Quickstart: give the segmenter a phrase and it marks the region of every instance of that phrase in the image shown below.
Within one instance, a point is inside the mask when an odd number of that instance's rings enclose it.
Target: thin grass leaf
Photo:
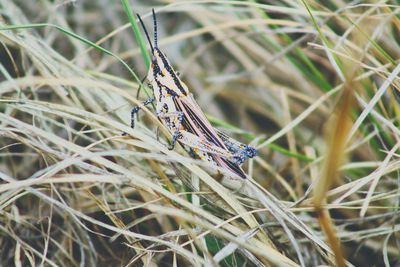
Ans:
[[[146,65],[147,69],[149,69],[151,62],[150,56],[147,49],[147,44],[145,39],[141,33],[141,31],[138,25],[136,20],[136,16],[134,16],[128,0],[121,0],[122,5],[127,16],[131,24],[135,37],[140,48],[143,59]]]

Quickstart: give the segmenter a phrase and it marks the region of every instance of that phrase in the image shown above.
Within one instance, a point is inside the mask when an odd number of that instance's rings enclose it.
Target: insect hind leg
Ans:
[[[233,162],[239,165],[243,164],[243,163],[246,159],[255,157],[257,154],[257,150],[254,148],[250,146],[245,145],[243,148],[240,148],[236,146],[229,146],[229,144],[225,143],[225,144],[230,152],[234,153],[233,160]]]
[[[242,143],[230,137],[221,131],[217,130],[217,132],[219,136],[229,151],[234,154],[233,158],[233,162],[237,163],[237,164],[241,165],[246,159],[255,157],[257,155],[257,151],[256,149],[252,147]]]
[[[245,160],[247,159],[247,157],[240,153],[235,154],[232,158],[232,160],[235,164],[242,165]]]

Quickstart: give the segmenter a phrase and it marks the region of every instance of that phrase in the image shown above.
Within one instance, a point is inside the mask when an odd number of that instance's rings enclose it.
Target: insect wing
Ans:
[[[210,142],[223,149],[228,150],[221,139],[219,138],[217,133],[205,116],[201,109],[197,104],[193,98],[191,94],[189,96],[176,98],[174,99],[177,107],[178,107],[183,111],[187,118],[190,122],[189,124],[197,126],[195,127],[196,135],[202,135]]]
[[[224,143],[219,137],[215,129],[211,125],[191,95],[189,95],[185,97],[180,97],[174,98],[174,101],[178,110],[182,111],[185,115],[184,124],[185,128],[189,129],[196,135],[205,139],[209,142],[222,149],[227,152],[229,152]],[[232,173],[242,178],[246,178],[246,175],[239,165],[229,160],[225,157],[216,154],[210,153],[210,155],[216,163],[217,165],[222,167]]]

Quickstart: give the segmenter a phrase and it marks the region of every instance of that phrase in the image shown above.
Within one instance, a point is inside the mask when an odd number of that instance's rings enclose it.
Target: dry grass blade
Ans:
[[[0,266],[276,266],[398,266],[399,198],[399,77],[399,7],[388,1],[366,3],[339,1],[227,1],[123,0],[124,6],[118,1],[44,1],[0,0],[0,246]],[[258,156],[243,163],[248,180],[235,180],[211,174],[218,171],[213,165],[191,158],[181,146],[169,151],[170,135],[150,106],[139,112],[134,130],[129,127],[131,108],[142,103],[151,91],[141,79],[147,72],[146,41],[141,41],[134,14],[139,13],[149,28],[152,7],[157,11],[159,45],[213,125],[241,142],[257,146]],[[134,25],[135,33],[129,30],[128,19]],[[312,16],[302,3],[307,3]]]

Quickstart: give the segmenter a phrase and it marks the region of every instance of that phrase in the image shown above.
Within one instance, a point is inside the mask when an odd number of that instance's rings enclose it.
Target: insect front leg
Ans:
[[[135,126],[135,122],[134,115],[139,112],[140,108],[149,104],[153,102],[155,99],[156,98],[153,97],[149,98],[145,101],[143,102],[141,106],[134,106],[136,107],[132,108],[131,113],[131,128],[133,129]]]
[[[174,111],[176,112],[162,113],[161,113],[157,116],[161,119],[175,117],[177,118],[177,122],[172,128],[172,125],[168,126],[168,125],[166,126],[170,129],[175,129],[174,134],[173,132],[172,142],[170,146],[168,148],[169,150],[173,150],[175,146],[178,139],[181,138],[180,127],[181,127],[184,116],[184,113],[179,111]],[[172,124],[174,122],[168,122]]]

